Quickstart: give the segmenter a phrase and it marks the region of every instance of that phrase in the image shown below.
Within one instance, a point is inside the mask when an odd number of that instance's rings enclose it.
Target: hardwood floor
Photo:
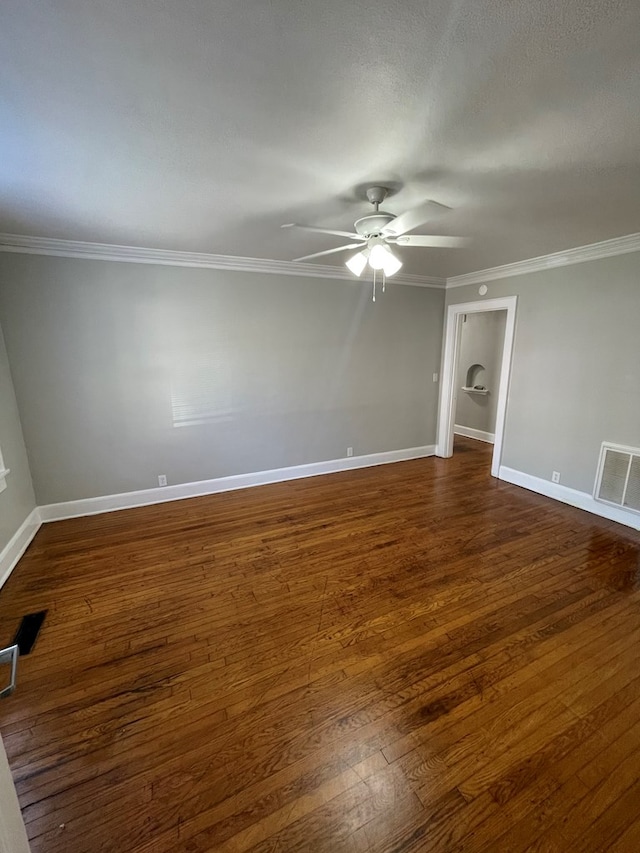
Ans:
[[[0,723],[34,853],[122,853],[339,851],[640,851],[640,704],[640,535],[489,477],[490,446],[459,438],[452,460],[425,459],[45,525],[0,595],[0,641],[10,641],[22,614],[48,608],[47,620],[32,654],[19,662],[19,690],[0,704]]]

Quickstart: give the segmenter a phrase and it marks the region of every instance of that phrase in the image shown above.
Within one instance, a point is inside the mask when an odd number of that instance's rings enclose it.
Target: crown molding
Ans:
[[[0,252],[6,252],[124,262],[226,270],[235,271],[357,281],[345,267],[268,259],[169,250],[0,233]],[[640,251],[640,232],[542,256],[447,278],[397,273],[392,283],[439,289],[460,287],[633,252]]]
[[[235,271],[357,281],[345,266],[340,267],[299,262],[147,248],[0,233],[0,252],[7,252],[121,262],[215,269]],[[441,289],[446,288],[446,279],[398,273],[393,278],[393,283]]]
[[[640,251],[640,233],[632,234],[521,261],[447,278],[447,289],[465,286],[544,270],[564,266]]]

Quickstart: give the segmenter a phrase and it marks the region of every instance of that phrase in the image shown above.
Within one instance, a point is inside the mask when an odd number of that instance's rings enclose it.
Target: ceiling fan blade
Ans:
[[[302,261],[339,252],[363,247],[364,243],[354,243],[327,250],[321,251],[294,259],[294,261]]]
[[[354,232],[349,232],[338,230],[327,229],[319,227],[299,224],[297,223],[289,223],[281,226],[281,228],[297,228],[318,233],[326,234],[345,237],[352,239],[360,239],[360,235]]]
[[[391,222],[382,229],[383,236],[397,236],[402,235],[432,219],[437,218],[451,209],[446,206],[433,201],[428,201],[419,206],[399,215]]]
[[[451,236],[429,235],[402,235],[395,238],[390,238],[389,241],[400,246],[417,247],[428,247],[451,248],[463,247],[467,245],[469,241],[467,238]]]

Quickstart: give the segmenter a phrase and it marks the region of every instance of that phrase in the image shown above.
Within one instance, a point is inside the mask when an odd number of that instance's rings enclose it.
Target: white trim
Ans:
[[[499,472],[499,478],[510,483],[608,519],[632,528],[640,531],[640,518],[632,512],[594,500],[592,495],[524,473],[501,465]]]
[[[640,251],[640,232],[624,236],[516,262],[447,278],[447,289],[465,286],[548,269],[563,266]]]
[[[0,252],[6,252],[139,263],[227,270],[357,281],[345,267],[289,261],[159,249],[32,236],[0,233]],[[640,251],[640,233],[627,235],[533,258],[447,278],[399,273],[393,277],[393,283],[439,289],[460,287],[562,266]]]
[[[454,434],[463,436],[482,441],[487,443],[494,444],[495,442],[495,434],[473,428],[466,427],[461,425],[455,424],[454,427]]]
[[[88,242],[0,233],[0,251],[7,252],[122,262],[214,269],[346,280],[356,283],[361,281],[344,266],[333,266],[310,263],[169,250]],[[393,277],[392,283],[441,289],[446,288],[446,280],[442,278],[399,273]]]
[[[4,584],[26,549],[33,539],[41,525],[41,519],[37,506],[27,517],[9,541],[0,554],[0,588]]]
[[[10,473],[10,469],[6,468],[3,458],[1,448],[0,449],[0,493],[6,489],[7,485],[6,480],[6,476]]]
[[[436,455],[446,458],[453,455],[455,384],[455,376],[461,329],[461,319],[464,314],[501,310],[507,311],[497,405],[493,455],[491,469],[492,476],[498,476],[502,455],[502,450],[515,331],[517,296],[510,296],[473,302],[449,305],[445,319],[444,346],[441,375],[440,402],[438,420],[438,432]]]
[[[432,456],[435,452],[435,445],[417,447],[325,461],[258,472],[230,476],[194,482],[46,505],[39,507],[41,522],[57,521],[68,518],[91,515],[223,492],[308,477]]]

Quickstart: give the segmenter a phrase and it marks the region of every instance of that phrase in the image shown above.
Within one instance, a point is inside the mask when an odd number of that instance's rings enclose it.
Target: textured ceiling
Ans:
[[[280,223],[295,221],[345,229],[365,210],[353,188],[366,182],[390,181],[403,187],[385,206],[397,213],[430,197],[455,209],[424,232],[469,235],[472,245],[466,250],[402,250],[406,273],[452,275],[640,231],[640,3],[636,0],[366,0],[108,0],[3,0],[0,16],[2,90],[0,150],[0,231],[182,250],[285,259],[338,245],[338,239],[279,230]]]

